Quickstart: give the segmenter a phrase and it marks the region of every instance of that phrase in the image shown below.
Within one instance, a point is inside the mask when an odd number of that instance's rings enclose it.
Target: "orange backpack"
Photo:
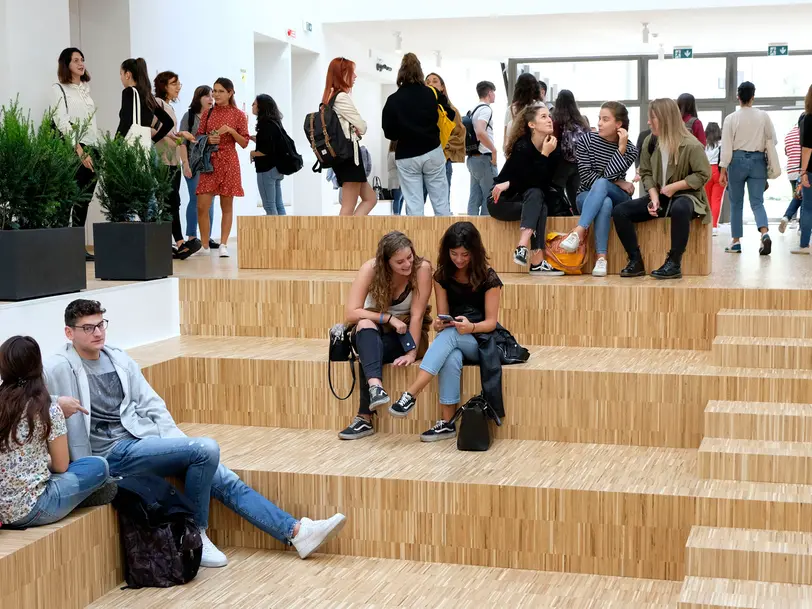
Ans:
[[[553,267],[569,275],[578,275],[582,274],[582,268],[586,264],[588,251],[589,232],[587,231],[584,235],[576,252],[572,253],[568,253],[561,248],[561,243],[568,235],[567,233],[549,232],[546,236],[546,246],[545,257],[548,263]]]

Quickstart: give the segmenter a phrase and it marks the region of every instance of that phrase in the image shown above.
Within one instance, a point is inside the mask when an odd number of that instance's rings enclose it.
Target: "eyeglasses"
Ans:
[[[80,326],[71,326],[75,329],[81,329],[85,334],[90,335],[94,334],[96,330],[104,331],[108,328],[109,321],[105,319],[97,324],[87,324]]]

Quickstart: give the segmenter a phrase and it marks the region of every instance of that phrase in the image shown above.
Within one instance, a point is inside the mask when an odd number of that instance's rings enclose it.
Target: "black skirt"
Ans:
[[[362,183],[367,181],[365,170],[362,164],[356,165],[353,158],[343,161],[341,161],[333,166],[333,170],[335,174],[339,186],[342,186],[346,183]]]

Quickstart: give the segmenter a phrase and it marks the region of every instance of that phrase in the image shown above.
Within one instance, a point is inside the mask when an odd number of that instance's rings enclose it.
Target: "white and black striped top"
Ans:
[[[625,156],[619,153],[618,144],[604,139],[594,132],[589,132],[579,139],[577,146],[577,157],[580,180],[579,192],[585,192],[590,190],[595,181],[602,177],[612,181],[624,179],[628,170],[637,158],[638,150],[634,144],[628,141]]]

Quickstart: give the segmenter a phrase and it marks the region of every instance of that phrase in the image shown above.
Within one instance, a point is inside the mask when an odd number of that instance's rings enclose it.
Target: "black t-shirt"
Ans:
[[[265,156],[258,156],[254,158],[254,162],[257,174],[269,171],[276,166],[277,162],[276,156],[282,145],[281,140],[282,135],[278,122],[271,120],[263,120],[257,122],[256,145],[256,150],[263,153]]]
[[[473,310],[481,314],[483,320],[485,316],[485,294],[489,289],[502,287],[503,284],[495,271],[490,267],[485,279],[475,291],[470,283],[462,284],[452,278],[438,282],[446,291],[449,305],[449,314],[453,317],[461,315],[466,311]]]
[[[802,148],[812,148],[812,119],[811,119],[803,115],[799,121],[800,141]],[[812,172],[812,156],[811,154],[806,171],[808,172]]]

